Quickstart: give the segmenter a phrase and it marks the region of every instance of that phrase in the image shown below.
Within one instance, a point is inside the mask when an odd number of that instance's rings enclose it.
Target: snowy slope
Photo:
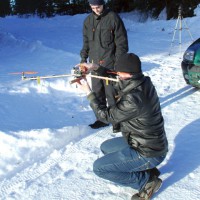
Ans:
[[[27,71],[38,71],[38,76],[70,73],[71,69],[80,61],[79,52],[82,45],[82,25],[85,15],[65,16],[46,19],[31,18],[25,19],[14,17],[0,18],[0,148],[0,199],[5,200],[44,200],[48,199],[71,200],[98,200],[102,199],[111,200],[125,200],[130,199],[131,195],[136,192],[132,189],[122,187],[96,177],[92,171],[92,162],[102,155],[99,149],[101,142],[117,135],[112,133],[111,127],[98,130],[91,130],[87,125],[95,120],[95,118],[84,95],[69,83],[70,78],[51,79],[42,81],[39,86],[36,81],[21,81],[21,74],[15,75],[9,73]],[[163,115],[165,119],[165,126],[169,143],[169,152],[167,158],[159,167],[162,173],[163,186],[154,199],[163,200],[198,200],[200,195],[199,185],[200,181],[200,138],[199,129],[200,125],[199,102],[200,91],[184,83],[180,66],[183,52],[192,42],[188,32],[185,28],[181,32],[182,43],[179,45],[180,30],[175,31],[176,20],[167,21],[163,20],[149,20],[144,23],[138,23],[139,17],[133,13],[123,13],[122,17],[128,32],[129,44],[130,51],[139,55],[143,63],[143,69],[145,74],[150,76],[159,94]],[[198,27],[200,15],[198,7],[196,17],[184,19],[185,20],[194,39],[199,38],[200,34]],[[171,49],[173,33],[176,37]]]

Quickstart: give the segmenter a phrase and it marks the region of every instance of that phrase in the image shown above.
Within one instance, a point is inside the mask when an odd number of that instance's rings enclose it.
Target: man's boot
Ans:
[[[148,181],[144,187],[139,191],[139,193],[133,195],[131,199],[132,200],[150,200],[154,193],[156,193],[158,191],[162,184],[162,180],[157,176],[150,172],[150,177]]]

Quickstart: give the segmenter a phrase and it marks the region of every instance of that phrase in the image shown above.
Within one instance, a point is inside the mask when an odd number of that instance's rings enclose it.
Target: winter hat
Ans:
[[[141,62],[138,56],[132,53],[126,53],[119,56],[119,57],[117,61],[116,62],[115,67],[115,71],[118,72],[123,72],[134,73],[138,73],[142,72],[141,67]]]
[[[89,4],[94,5],[104,5],[105,4],[104,0],[89,0],[89,2],[88,0]]]

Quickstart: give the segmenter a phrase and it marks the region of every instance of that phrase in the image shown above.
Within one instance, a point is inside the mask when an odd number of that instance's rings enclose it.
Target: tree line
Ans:
[[[72,15],[91,12],[88,2],[88,0],[0,0],[0,17],[4,17],[10,15],[17,15],[21,17],[38,16],[42,18],[47,17],[52,17],[56,15]],[[164,8],[166,9],[167,19],[176,18],[178,17],[179,9],[181,5],[181,13],[183,17],[190,17],[194,16],[194,9],[200,4],[200,0],[141,0],[106,0],[106,6],[110,8],[114,11],[118,13],[123,12],[128,12],[132,11],[137,10],[145,14],[154,18],[157,18]]]

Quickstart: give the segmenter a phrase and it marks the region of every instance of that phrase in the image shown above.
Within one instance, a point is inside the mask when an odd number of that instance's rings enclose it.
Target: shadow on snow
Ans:
[[[174,184],[190,174],[200,165],[200,158],[199,160],[200,152],[200,136],[199,131],[200,123],[200,119],[197,120],[191,123],[182,129],[175,139],[174,144],[175,142],[175,148],[167,164],[160,169],[164,173],[171,173],[171,175],[164,181],[163,188],[161,191],[167,188],[167,187],[171,187]]]

